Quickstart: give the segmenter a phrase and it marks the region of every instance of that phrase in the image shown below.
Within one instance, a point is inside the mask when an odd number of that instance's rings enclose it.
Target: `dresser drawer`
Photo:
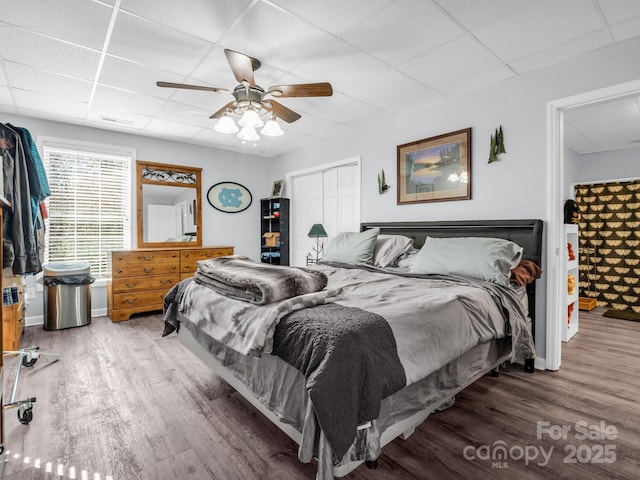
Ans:
[[[111,257],[111,275],[114,277],[129,277],[135,275],[141,275],[150,274],[143,267],[166,265],[174,265],[178,266],[180,262],[180,250],[148,250],[138,251],[134,250],[126,252],[112,252]],[[171,273],[172,269],[168,268],[162,271],[155,271],[155,273]],[[136,267],[138,270],[131,270]]]
[[[113,308],[116,309],[145,306],[150,305],[158,305],[161,310],[164,297],[170,288],[168,286],[167,288],[155,290],[116,294],[113,295]]]
[[[193,274],[197,269],[197,261],[225,256],[233,254],[233,248],[224,247],[226,248],[209,248],[193,250],[183,250],[181,253],[181,272],[183,275],[187,273]]]
[[[168,274],[179,273],[179,261],[173,261],[173,263],[161,263],[139,264],[134,263],[132,264],[123,264],[113,268],[112,273],[112,277],[116,278],[137,276],[156,275],[164,275]]]
[[[117,294],[118,293],[135,292],[139,291],[160,289],[169,288],[177,283],[180,279],[180,275],[176,272],[175,274],[165,275],[158,275],[118,278],[113,278],[113,292]]]

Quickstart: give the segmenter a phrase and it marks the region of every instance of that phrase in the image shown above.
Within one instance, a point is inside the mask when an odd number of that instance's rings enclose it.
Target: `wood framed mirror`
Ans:
[[[137,248],[202,247],[201,168],[190,167],[179,165],[157,163],[138,160],[136,169],[137,193]]]

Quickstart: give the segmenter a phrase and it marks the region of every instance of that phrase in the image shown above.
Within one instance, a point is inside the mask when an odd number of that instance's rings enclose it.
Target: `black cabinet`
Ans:
[[[290,200],[286,198],[270,198],[261,200],[261,262],[279,265],[289,265],[289,230]]]

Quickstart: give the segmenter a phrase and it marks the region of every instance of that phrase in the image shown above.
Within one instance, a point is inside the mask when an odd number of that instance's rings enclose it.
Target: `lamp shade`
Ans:
[[[328,237],[328,236],[322,224],[314,224],[311,228],[308,234],[308,237]]]
[[[257,112],[251,109],[244,112],[241,118],[238,122],[239,126],[245,127],[258,128],[264,125],[263,121],[261,120]]]
[[[283,135],[283,131],[277,122],[273,119],[269,119],[261,130],[261,134],[268,136],[279,136]]]
[[[217,132],[225,134],[231,134],[236,133],[240,130],[231,117],[225,114],[217,123],[214,128]]]
[[[242,128],[242,129],[238,134],[237,136],[243,140],[248,141],[255,141],[259,140],[259,136],[253,127],[246,127],[246,126]]]

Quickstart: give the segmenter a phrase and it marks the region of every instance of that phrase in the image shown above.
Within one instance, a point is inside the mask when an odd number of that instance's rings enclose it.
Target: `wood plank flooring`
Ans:
[[[63,354],[61,361],[39,360],[33,368],[23,368],[17,398],[37,396],[30,425],[19,424],[15,409],[5,411],[5,445],[8,450],[4,480],[33,479],[139,480],[192,480],[314,479],[315,464],[301,464],[297,459],[297,445],[264,418],[179,344],[176,335],[161,339],[162,321],[159,315],[148,315],[113,324],[107,317],[94,318],[91,325],[52,333],[39,327],[27,327],[22,346],[39,345],[41,350]],[[352,480],[436,479],[638,479],[640,467],[640,323],[601,317],[601,311],[580,312],[580,331],[568,344],[564,344],[561,370],[524,374],[519,367],[509,367],[497,378],[486,376],[457,396],[454,407],[431,416],[408,440],[397,439],[385,448],[376,471],[361,467],[344,478]],[[611,439],[581,439],[575,423],[608,426]],[[546,422],[553,430],[571,427],[565,438],[553,439],[547,434],[537,437],[537,422]],[[11,390],[16,361],[9,358],[5,363],[5,403]],[[499,445],[507,447],[507,457],[502,461],[482,459],[487,452],[494,453]],[[616,455],[612,464],[600,462]],[[549,462],[542,459],[543,448]]]

